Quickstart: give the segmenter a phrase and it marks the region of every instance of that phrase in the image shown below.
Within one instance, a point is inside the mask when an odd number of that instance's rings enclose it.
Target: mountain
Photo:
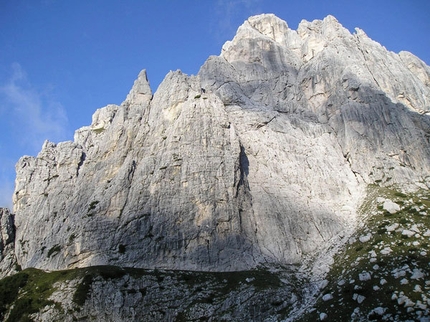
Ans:
[[[47,297],[29,313],[37,320],[63,319],[64,312],[74,312],[73,318],[109,320],[137,320],[144,314],[146,320],[189,320],[328,319],[335,298],[342,309],[336,315],[358,320],[374,318],[399,319],[419,311],[421,319],[428,317],[427,298],[415,299],[412,306],[391,307],[366,305],[364,291],[373,285],[346,284],[356,272],[360,282],[372,281],[373,271],[358,260],[376,258],[381,266],[390,258],[390,265],[410,265],[401,271],[416,277],[421,291],[405,288],[396,299],[429,292],[429,265],[423,265],[430,234],[428,216],[430,177],[430,67],[409,52],[391,53],[357,29],[353,35],[332,16],[310,22],[302,21],[296,31],[272,14],[252,16],[240,26],[233,40],[225,43],[219,56],[209,57],[196,76],[188,76],[179,71],[170,72],[153,95],[145,71],[140,73],[126,99],[120,106],[110,105],[95,111],[91,125],[76,130],[73,142],[45,143],[37,157],[23,156],[15,166],[17,171],[13,217],[4,209],[1,222],[3,241],[1,268],[4,276],[24,270],[3,280],[8,289],[26,289],[26,294],[33,294],[30,286],[45,281]],[[366,310],[345,311],[342,294],[346,294]],[[14,293],[9,302],[0,303],[0,311],[15,314],[9,303],[25,299]],[[404,247],[415,248],[412,259],[401,255]],[[396,248],[387,242],[396,243],[401,236],[411,239]],[[339,263],[352,269],[340,271]],[[44,273],[39,270],[63,272]]]

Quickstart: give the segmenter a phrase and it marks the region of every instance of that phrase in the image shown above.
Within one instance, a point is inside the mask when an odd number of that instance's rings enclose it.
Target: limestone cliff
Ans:
[[[266,264],[300,264],[307,256],[314,256],[354,230],[367,185],[396,186],[403,190],[428,189],[430,185],[430,115],[430,68],[410,53],[394,54],[370,39],[359,29],[353,35],[330,16],[321,21],[302,21],[296,31],[274,15],[261,15],[250,18],[239,28],[235,37],[224,45],[220,56],[209,57],[196,76],[188,76],[178,71],[169,73],[153,95],[144,70],[140,73],[125,101],[120,106],[110,105],[95,111],[91,125],[75,131],[74,142],[45,143],[37,157],[22,157],[18,163],[14,203],[16,232],[15,251],[19,266],[53,270],[106,264],[131,267],[221,271],[245,270]]]
[[[0,278],[15,273],[19,270],[16,259],[15,254],[15,234],[14,215],[9,213],[11,212],[5,208],[0,208],[0,230],[1,234],[0,241]]]

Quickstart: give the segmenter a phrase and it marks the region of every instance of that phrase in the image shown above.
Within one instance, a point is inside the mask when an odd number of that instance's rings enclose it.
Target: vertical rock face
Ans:
[[[429,188],[430,158],[429,142],[430,68],[410,53],[393,54],[370,39],[360,29],[353,35],[330,16],[321,21],[302,22],[296,31],[289,29],[286,23],[273,15],[260,15],[248,19],[239,29],[234,39],[223,46],[221,55],[209,58],[196,76],[187,76],[178,71],[169,73],[153,96],[144,70],[140,74],[125,101],[120,106],[110,105],[96,111],[91,125],[77,130],[73,142],[45,143],[37,157],[22,157],[18,163],[14,207],[16,215],[16,255],[21,266],[55,269],[104,264],[139,267],[202,270],[241,270],[268,263],[287,264],[299,263],[307,255],[316,253],[353,229],[367,184],[394,185],[407,189]]]
[[[0,228],[1,232],[0,247],[0,279],[12,273],[16,272],[18,268],[16,265],[17,264],[14,250],[15,246],[15,236],[14,215],[10,214],[9,210],[5,208],[0,208]]]

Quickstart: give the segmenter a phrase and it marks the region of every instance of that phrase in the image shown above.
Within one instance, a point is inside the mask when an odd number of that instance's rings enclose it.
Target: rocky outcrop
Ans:
[[[16,273],[19,269],[16,259],[15,254],[15,234],[14,215],[9,213],[11,212],[5,208],[0,208],[0,229],[1,233],[0,244],[0,278]]]
[[[14,205],[16,225],[16,253],[19,264],[24,268],[58,269],[108,264],[121,266],[216,271],[244,270],[267,264],[298,264],[353,232],[357,218],[357,212],[368,184],[395,185],[407,190],[429,187],[430,159],[430,108],[429,67],[410,53],[394,54],[370,39],[360,29],[353,35],[330,16],[321,21],[302,22],[296,31],[289,29],[286,23],[273,15],[260,15],[248,19],[239,29],[234,39],[224,45],[220,56],[209,57],[196,76],[188,76],[178,71],[169,73],[153,96],[144,70],[139,76],[126,99],[120,106],[110,105],[95,112],[91,125],[77,130],[73,142],[45,143],[38,157],[22,157],[18,163]]]
[[[86,269],[74,269],[78,276],[72,277],[70,272],[64,272],[61,279],[57,273],[28,272],[23,270],[19,275],[29,275],[20,299],[23,302],[38,290],[31,289],[31,284],[44,280],[55,281],[55,289],[49,294],[39,294],[39,302],[44,303],[38,311],[25,307],[19,311],[11,309],[4,317],[19,319],[27,317],[34,321],[143,321],[232,321],[260,321],[278,319],[295,313],[304,300],[304,292],[299,286],[306,285],[305,281],[290,281],[289,275],[259,271],[235,272],[222,273],[174,271],[127,269],[111,267],[94,267]]]

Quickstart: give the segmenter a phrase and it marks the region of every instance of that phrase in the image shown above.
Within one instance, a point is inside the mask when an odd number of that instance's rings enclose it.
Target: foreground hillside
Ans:
[[[189,271],[153,270],[108,266],[99,266],[50,272],[29,268],[0,281],[0,314],[5,321],[52,321],[56,320],[73,321],[199,321],[364,321],[374,320],[395,321],[425,321],[430,318],[430,270],[428,252],[430,240],[430,196],[427,190],[407,195],[394,190],[373,186],[367,199],[362,208],[362,225],[336,255],[328,273],[323,279],[310,280],[309,266],[263,267],[249,271],[233,272],[197,272]]]
[[[328,320],[345,321],[362,321],[373,320],[396,321],[428,321],[430,317],[430,263],[429,258],[430,230],[430,193],[426,190],[407,195],[397,191],[373,186],[370,190],[370,197],[363,206],[364,221],[360,228],[349,240],[342,251],[336,255],[327,278],[327,285],[321,292],[317,303],[304,320],[314,321],[327,315]]]

